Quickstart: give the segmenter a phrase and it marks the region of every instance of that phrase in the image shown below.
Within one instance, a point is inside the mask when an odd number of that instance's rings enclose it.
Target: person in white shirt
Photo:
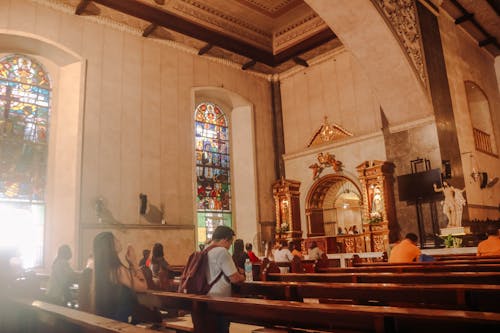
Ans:
[[[320,259],[323,252],[317,245],[317,243],[316,241],[312,241],[310,245],[308,255],[310,260],[316,260]]]
[[[293,258],[293,256],[288,247],[288,244],[286,240],[282,241],[281,240],[280,246],[274,253],[274,258],[275,262],[279,263],[280,262],[291,262]],[[283,267],[279,267],[281,273],[288,273],[289,271],[289,267]]]

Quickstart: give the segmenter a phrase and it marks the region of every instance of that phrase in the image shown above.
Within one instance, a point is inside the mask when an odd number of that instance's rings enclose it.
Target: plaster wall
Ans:
[[[487,172],[490,179],[500,174],[500,161],[498,157],[483,153],[475,150],[471,119],[464,82],[471,81],[480,87],[488,98],[494,134],[497,148],[500,143],[500,100],[499,87],[495,70],[495,59],[478,45],[465,31],[455,24],[451,17],[442,11],[439,17],[439,23],[451,94],[465,179],[466,196],[470,219],[500,219],[500,212],[498,208],[500,197],[500,185],[496,185],[490,188],[481,189],[478,182],[474,182],[470,176],[474,165],[483,172]]]
[[[73,175],[66,174],[53,181],[66,188],[74,188],[76,178],[80,193],[73,194],[78,212],[72,220],[47,220],[47,228],[62,236],[53,237],[50,246],[57,248],[59,242],[69,243],[83,262],[88,253],[91,239],[98,230],[115,229],[139,249],[151,247],[154,240],[165,244],[168,262],[180,265],[194,248],[193,154],[194,142],[193,109],[195,104],[191,88],[199,86],[222,87],[252,102],[255,127],[255,159],[259,173],[257,180],[258,220],[273,220],[271,184],[275,177],[274,173],[270,85],[265,77],[248,74],[235,67],[198,56],[194,50],[181,49],[166,42],[141,37],[140,32],[91,17],[76,16],[70,8],[48,2],[16,1],[0,1],[0,30],[2,34],[31,34],[39,41],[48,41],[70,50],[83,59],[87,66],[83,82],[69,79],[63,83],[77,90],[84,86],[81,124],[83,131],[80,136],[83,148],[71,160],[81,166]],[[157,226],[157,220],[151,221],[139,215],[139,193],[148,194],[148,203],[159,209],[163,204],[168,227]],[[65,123],[79,121],[73,118],[58,123],[52,132],[58,136],[68,136],[77,141],[74,133],[68,133]],[[103,225],[98,224],[95,208],[97,198],[102,198],[104,205]],[[52,202],[69,200],[64,190],[54,194]],[[58,104],[53,112],[61,111],[66,106]],[[46,255],[51,251],[45,250],[47,267],[52,259]]]

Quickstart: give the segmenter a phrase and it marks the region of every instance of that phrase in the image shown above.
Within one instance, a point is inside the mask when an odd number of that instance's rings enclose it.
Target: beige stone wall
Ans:
[[[193,87],[205,86],[223,87],[251,102],[254,114],[257,170],[261,170],[257,176],[258,220],[273,220],[270,184],[274,181],[270,84],[266,78],[248,74],[236,67],[209,60],[196,54],[195,49],[188,52],[173,47],[167,43],[141,37],[139,32],[101,22],[92,17],[75,16],[70,8],[47,6],[37,1],[9,0],[0,2],[0,34],[29,34],[36,42],[52,44],[67,49],[81,57],[86,65],[83,82],[65,82],[77,89],[83,84],[82,127],[81,175],[75,175],[81,182],[76,219],[52,225],[49,219],[46,226],[55,233],[64,233],[64,237],[52,237],[60,241],[64,240],[86,257],[92,235],[102,227],[93,230],[86,226],[82,242],[78,245],[78,224],[92,224],[97,222],[95,203],[97,198],[102,197],[105,205],[105,222],[127,225],[142,224],[145,230],[126,228],[126,240],[136,242],[139,247],[150,247],[154,240],[164,242],[170,257],[185,258],[194,247],[194,230],[183,226],[193,225],[195,215],[193,174],[194,170]],[[146,193],[150,204],[158,207],[165,205],[167,224],[182,226],[162,230],[155,225],[149,228],[149,222],[139,215],[139,193]],[[54,136],[65,133],[65,124],[60,122],[53,130]],[[52,198],[48,205],[65,198],[66,193],[60,192]],[[64,105],[57,105],[56,113],[64,113]],[[44,46],[35,51],[44,57]],[[53,242],[46,247],[58,248]],[[54,249],[47,249],[45,253],[54,253]],[[10,53],[16,50],[1,50]],[[79,157],[72,157],[77,162]],[[52,259],[46,258],[48,264]]]
[[[323,123],[325,115],[330,123],[336,123],[357,136],[375,132],[381,128],[380,111],[380,104],[363,69],[350,52],[343,49],[329,59],[325,61],[301,70],[290,75],[282,75],[281,81],[281,90],[286,154],[293,153],[304,150],[313,136]]]
[[[498,205],[500,198],[500,185],[484,189],[480,189],[479,183],[473,182],[470,176],[472,169],[472,161],[476,160],[482,172],[488,172],[490,179],[496,176],[500,178],[500,161],[497,157],[485,154],[475,150],[471,121],[464,82],[471,81],[480,87],[488,97],[492,121],[496,138],[496,144],[498,148],[500,141],[500,97],[497,79],[495,72],[495,59],[489,54],[478,46],[476,42],[459,27],[455,25],[453,20],[443,10],[439,18],[439,22],[454,112],[466,184],[466,194],[469,206],[469,214],[471,219],[500,219],[500,213],[498,209]]]

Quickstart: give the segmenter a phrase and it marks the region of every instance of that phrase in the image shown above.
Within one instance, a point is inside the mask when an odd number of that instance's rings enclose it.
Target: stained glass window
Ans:
[[[211,239],[213,231],[218,225],[232,226],[231,200],[230,162],[229,145],[229,131],[227,119],[220,107],[212,103],[204,102],[197,106],[195,112],[195,143],[197,186],[197,206],[198,228],[198,239],[199,243],[204,243],[207,239]]]
[[[16,220],[4,222],[14,223],[26,233],[26,229],[37,235],[28,235],[31,241],[36,242],[31,244],[32,252],[28,261],[33,265],[41,263],[41,255],[43,244],[43,221],[45,202],[45,191],[47,167],[50,106],[50,81],[47,73],[39,62],[26,56],[15,54],[0,59],[0,212],[2,218]],[[1,232],[12,241],[12,235]]]

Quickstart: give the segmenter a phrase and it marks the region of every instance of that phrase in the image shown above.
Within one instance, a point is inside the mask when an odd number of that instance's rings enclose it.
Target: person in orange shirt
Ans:
[[[408,233],[402,241],[393,247],[390,253],[389,262],[392,263],[401,263],[417,261],[421,253],[420,249],[416,246],[418,239],[417,235],[413,233]]]
[[[488,238],[479,243],[477,250],[477,256],[493,256],[500,255],[500,238],[498,233],[498,229],[494,226],[490,224],[487,229]]]

